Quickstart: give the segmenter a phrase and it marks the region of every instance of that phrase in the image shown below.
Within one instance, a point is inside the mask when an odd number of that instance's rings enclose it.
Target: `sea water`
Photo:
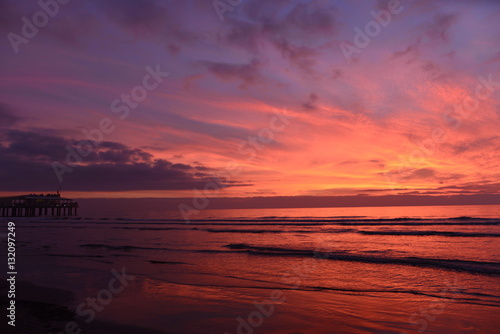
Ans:
[[[72,310],[108,286],[113,270],[135,276],[127,287],[118,293],[94,315],[97,319],[152,328],[168,333],[467,333],[495,333],[500,325],[500,206],[477,206],[273,209],[207,210],[187,222],[176,212],[143,213],[143,217],[17,220],[19,270],[24,278],[42,286],[66,288],[76,294]],[[89,320],[84,313],[78,321]]]

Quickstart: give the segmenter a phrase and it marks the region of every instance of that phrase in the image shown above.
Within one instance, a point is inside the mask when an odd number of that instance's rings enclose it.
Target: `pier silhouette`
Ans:
[[[54,194],[33,194],[10,197],[0,197],[0,217],[26,217],[49,216],[76,216],[79,204],[71,199],[61,197],[59,193]]]

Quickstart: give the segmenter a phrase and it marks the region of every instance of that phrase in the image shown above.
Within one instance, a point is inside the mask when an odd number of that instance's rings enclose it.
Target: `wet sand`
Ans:
[[[46,333],[55,334],[64,333],[127,334],[133,334],[137,333],[150,334],[166,334],[166,332],[153,330],[147,328],[124,325],[109,322],[101,321],[97,319],[88,324],[78,317],[70,305],[74,304],[75,300],[74,294],[65,290],[38,286],[30,282],[24,281],[18,281],[16,284],[16,316],[15,327],[8,325],[6,321],[2,321],[0,325],[0,333],[30,334]],[[7,308],[9,301],[7,297],[8,286],[3,280],[0,286],[0,307],[3,309]],[[76,323],[77,327],[68,332],[64,329],[72,322]]]

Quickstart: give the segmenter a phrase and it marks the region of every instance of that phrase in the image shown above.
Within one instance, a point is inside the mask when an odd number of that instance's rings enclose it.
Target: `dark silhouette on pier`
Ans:
[[[62,198],[59,193],[53,194],[33,194],[10,197],[0,197],[0,217],[25,217],[48,216],[77,216],[78,203],[72,200],[73,199]]]

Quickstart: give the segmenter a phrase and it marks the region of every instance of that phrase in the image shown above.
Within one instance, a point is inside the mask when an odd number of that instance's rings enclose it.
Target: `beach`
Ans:
[[[283,209],[206,211],[205,215],[189,222],[174,218],[102,218],[16,220],[17,251],[16,324],[14,331],[4,322],[1,326],[13,333],[58,333],[62,331],[89,333],[372,333],[494,333],[500,324],[498,316],[500,308],[500,266],[498,205],[485,208],[467,208],[472,216],[451,215],[463,212],[465,208],[407,209],[408,217],[401,217],[401,209],[351,208],[287,210]],[[447,217],[436,217],[435,212],[442,212]],[[6,284],[2,289],[2,296],[6,295]]]

